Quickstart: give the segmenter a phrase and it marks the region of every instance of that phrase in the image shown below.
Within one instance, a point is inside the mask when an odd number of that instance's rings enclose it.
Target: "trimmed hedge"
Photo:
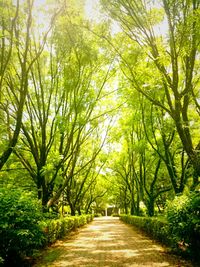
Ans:
[[[144,231],[153,238],[157,240],[166,245],[171,246],[172,242],[172,240],[169,234],[168,222],[161,219],[153,217],[143,217],[127,215],[120,215],[120,219],[125,222],[129,224],[133,225]]]
[[[186,204],[182,205],[180,198],[171,205],[168,209],[168,221],[160,218],[152,217],[143,217],[127,215],[120,215],[120,219],[126,223],[133,225],[147,233],[148,235],[166,245],[171,248],[174,252],[182,255],[183,256],[199,262],[200,240],[200,219],[200,215],[199,211],[200,207],[200,201],[199,196],[193,195]],[[190,210],[191,203],[195,206]],[[178,200],[180,205],[180,209],[177,203]],[[190,208],[186,209],[186,206]]]
[[[46,237],[46,244],[50,244],[54,243],[57,239],[64,237],[66,235],[71,231],[88,223],[93,220],[93,215],[82,215],[80,216],[64,217],[60,219],[48,220],[41,222],[40,225],[41,226]]]

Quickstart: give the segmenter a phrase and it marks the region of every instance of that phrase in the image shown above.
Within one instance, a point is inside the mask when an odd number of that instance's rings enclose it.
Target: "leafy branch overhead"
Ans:
[[[43,210],[66,211],[72,214],[102,210],[107,206],[120,207],[125,213],[153,215],[157,212],[163,212],[167,199],[186,192],[199,190],[200,162],[199,116],[200,112],[199,93],[199,48],[200,42],[199,29],[200,23],[199,0],[169,0],[155,1],[125,0],[97,1],[96,11],[99,18],[87,15],[88,1],[82,1],[77,5],[76,1],[51,1],[44,5],[36,1],[0,1],[0,9],[2,16],[0,23],[0,180],[2,187],[19,187],[33,192],[34,196],[42,203]]]

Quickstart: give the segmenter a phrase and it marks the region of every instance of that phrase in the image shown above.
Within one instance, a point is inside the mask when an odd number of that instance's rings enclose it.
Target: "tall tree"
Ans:
[[[16,146],[20,132],[23,115],[24,107],[29,87],[30,77],[30,72],[32,67],[43,51],[48,32],[52,25],[50,27],[44,35],[40,43],[34,51],[32,49],[34,38],[32,31],[33,17],[33,5],[34,1],[29,0],[25,3],[22,3],[18,0],[14,5],[12,1],[1,1],[1,14],[2,14],[0,23],[1,31],[1,37],[0,74],[0,110],[3,123],[2,139],[0,159],[0,170],[2,169]]]
[[[194,130],[194,123],[192,112],[199,114],[199,106],[198,101],[199,95],[198,91],[199,81],[198,71],[199,67],[198,60],[200,39],[199,36],[199,27],[200,23],[199,8],[200,4],[198,0],[180,1],[166,0],[162,0],[160,6],[155,5],[153,1],[111,0],[113,1],[102,1],[106,9],[112,17],[119,22],[123,30],[132,42],[136,43],[146,51],[146,67],[143,63],[143,72],[149,78],[149,63],[156,70],[159,89],[159,93],[155,98],[154,89],[150,84],[140,82],[138,75],[132,66],[126,60],[122,59],[128,69],[127,76],[134,88],[143,94],[147,99],[167,112],[171,117],[174,120],[179,137],[194,169],[193,182],[193,189],[199,184],[200,166],[199,141]],[[163,21],[166,18],[168,25],[166,31],[163,35],[157,35],[155,26]],[[160,92],[164,93],[165,98],[160,99]],[[199,117],[196,123],[199,124]]]
[[[171,184],[175,194],[179,194],[182,193],[187,183],[190,173],[188,162],[188,158],[184,150],[180,141],[177,137],[173,120],[168,116],[167,117],[165,112],[152,104],[148,107],[148,106],[145,107],[145,102],[141,105],[142,111],[142,119],[144,127],[144,131],[148,142],[159,157],[165,164],[167,170],[171,181]],[[143,100],[140,101],[143,102]]]
[[[89,172],[102,147],[105,142],[105,138],[102,139],[100,133],[105,135],[106,129],[103,134],[99,127],[106,118],[106,114],[111,110],[106,101],[109,95],[104,88],[107,82],[113,74],[112,65],[107,65],[107,60],[103,54],[98,55],[98,45],[96,40],[90,36],[86,36],[86,32],[78,25],[73,25],[72,20],[83,20],[75,15],[68,16],[68,9],[66,9],[60,17],[50,39],[48,40],[45,52],[40,58],[36,60],[35,65],[31,69],[32,86],[29,92],[26,103],[26,115],[23,120],[22,129],[21,142],[15,152],[24,166],[29,172],[37,187],[38,193],[38,198],[42,200],[43,206],[48,208],[58,201],[64,190],[68,192],[68,202],[72,203],[74,199],[69,197],[74,189],[78,195],[75,202],[80,202],[81,191],[87,178]],[[102,108],[98,108],[101,104]]]

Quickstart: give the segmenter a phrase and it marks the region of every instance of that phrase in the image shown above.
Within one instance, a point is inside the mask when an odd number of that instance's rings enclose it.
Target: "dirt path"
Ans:
[[[78,233],[73,234],[65,240],[56,242],[51,248],[47,249],[44,254],[40,263],[36,264],[35,267],[63,267],[72,266],[76,267],[83,266],[94,267],[98,266],[103,267],[134,267],[139,266],[168,267],[191,267],[192,265],[188,262],[181,260],[177,257],[166,252],[165,249],[147,237],[143,235],[136,229],[131,226],[125,224],[117,218],[107,217],[102,217],[94,220],[93,222],[79,230]]]

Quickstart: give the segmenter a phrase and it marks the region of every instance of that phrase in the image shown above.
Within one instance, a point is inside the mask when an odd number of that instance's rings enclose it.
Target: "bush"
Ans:
[[[118,213],[114,213],[110,216],[115,217],[119,217],[119,214]]]
[[[94,217],[99,218],[97,217],[102,217],[102,214],[100,213],[96,213],[95,212]]]
[[[0,266],[3,266],[4,260],[0,255]]]
[[[200,192],[196,193],[193,193],[188,196],[183,195],[175,198],[172,202],[168,202],[166,212],[167,210],[167,217],[169,224],[169,229],[174,241],[175,249],[183,251],[193,257],[197,257],[200,250]]]
[[[59,219],[53,220],[47,220],[40,223],[41,226],[46,236],[46,240],[47,244],[49,244],[53,243],[58,239],[63,237],[72,230],[73,230],[86,224],[93,220],[93,216],[91,215],[80,215],[82,216],[77,216],[67,217]]]
[[[155,239],[167,245],[171,245],[171,238],[169,237],[168,230],[168,226],[167,222],[163,219],[152,217],[143,217],[127,215],[120,215],[120,219],[125,222],[129,224],[131,224],[146,232],[149,235]]]
[[[42,217],[41,207],[39,205],[32,197],[29,193],[26,193],[20,190],[6,189],[0,189],[0,257],[5,260],[6,263],[12,261],[13,266],[26,256],[32,255],[35,249],[42,247],[45,240],[44,234],[38,224]]]
[[[30,193],[26,193],[20,190],[6,189],[0,189],[0,267],[5,261],[5,265],[12,266],[23,266],[23,262],[25,258],[33,255],[36,251],[44,246],[52,243],[61,238],[71,231],[71,230],[84,225],[93,219],[93,215],[86,215],[62,218],[60,219],[51,219],[56,215],[42,213],[42,208],[38,203],[38,201],[33,199]]]

